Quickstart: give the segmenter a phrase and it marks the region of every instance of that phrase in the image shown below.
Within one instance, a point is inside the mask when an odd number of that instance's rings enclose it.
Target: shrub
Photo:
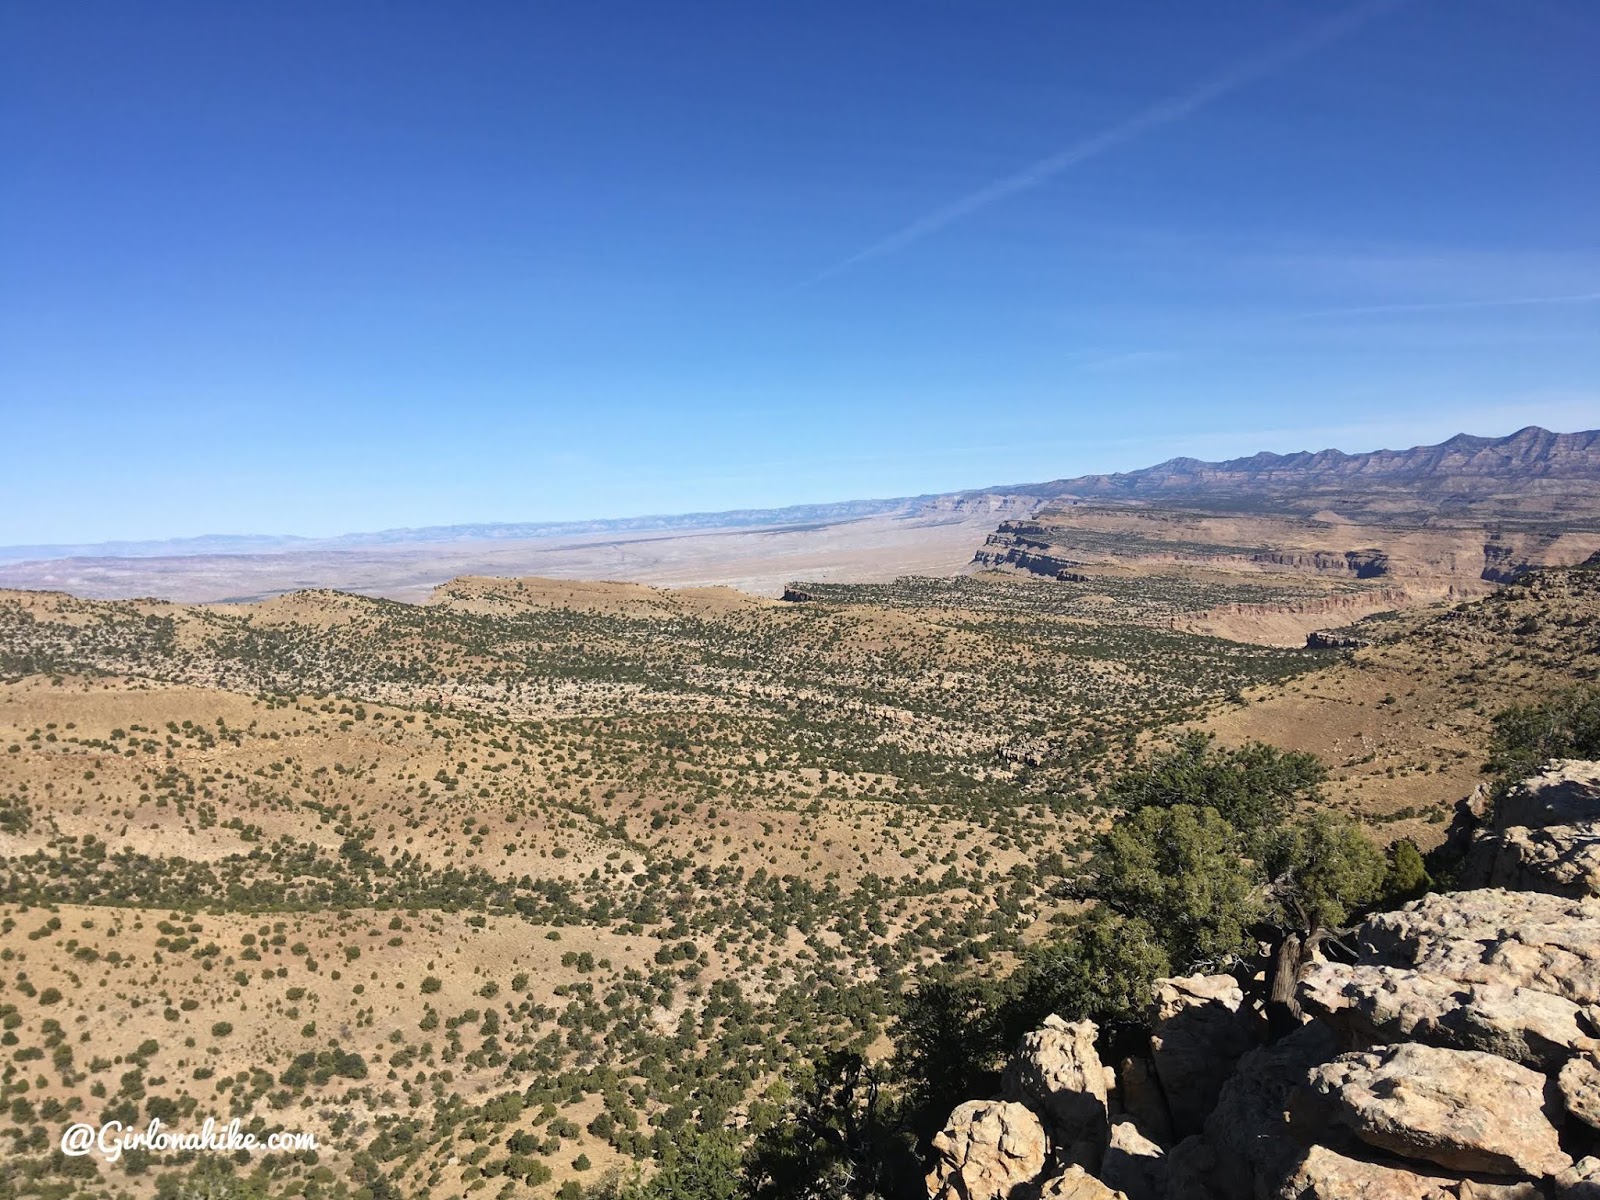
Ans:
[[[1126,769],[1108,783],[1104,795],[1106,803],[1129,810],[1180,805],[1211,808],[1241,832],[1252,838],[1290,815],[1296,804],[1316,798],[1327,777],[1326,767],[1311,753],[1287,751],[1256,741],[1238,749],[1215,749],[1210,735],[1194,731],[1180,740],[1175,748]]]
[[[1504,783],[1531,775],[1542,763],[1555,758],[1600,758],[1600,689],[1591,685],[1574,687],[1541,702],[1507,707],[1494,717],[1488,769],[1498,774]]]
[[[1390,897],[1399,902],[1417,898],[1431,886],[1432,880],[1427,872],[1423,858],[1415,844],[1407,838],[1394,843],[1389,849],[1389,864],[1385,890]]]
[[[1241,833],[1214,809],[1180,804],[1169,807],[1142,809],[1105,834],[1093,868],[1095,893],[1118,914],[1141,921],[1158,938],[1174,966],[1187,970],[1219,965],[1250,948],[1249,927],[1261,915],[1262,901],[1255,888],[1259,877],[1249,862]]]

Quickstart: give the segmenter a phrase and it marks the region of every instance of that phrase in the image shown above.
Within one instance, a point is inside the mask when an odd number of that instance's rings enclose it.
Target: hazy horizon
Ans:
[[[816,520],[815,511],[865,506],[861,515],[875,515],[870,506],[886,506],[946,495],[995,493],[1079,477],[1075,475],[1058,475],[1033,479],[1022,479],[890,496],[859,496],[797,501],[781,505],[687,512],[625,513],[554,519],[537,516],[489,517],[461,522],[340,530],[326,534],[306,534],[273,530],[211,530],[204,533],[74,542],[28,542],[0,544],[0,552],[99,549],[133,550],[148,547],[176,547],[188,542],[197,544],[196,553],[205,552],[200,543],[256,540],[266,544],[264,551],[287,544],[331,543],[406,534],[426,535],[478,529],[520,529],[548,531],[515,536],[562,536],[584,532],[646,532],[675,528],[672,523],[721,517],[770,518],[793,512],[792,520]],[[1286,454],[1337,451],[1353,456],[1420,449],[1450,440],[1440,437],[1437,441],[1354,450],[1335,446],[1302,447],[1289,451],[1273,450],[1266,453]],[[1468,436],[1494,440],[1509,437],[1534,424],[1500,434],[1458,430],[1449,437]],[[1128,470],[1160,466],[1173,459],[1198,457],[1181,454]],[[1543,430],[1558,434],[1589,432],[1577,429]],[[1114,474],[1118,471],[1085,471],[1081,475]],[[1243,458],[1262,450],[1228,457]],[[849,519],[848,513],[834,519]]]

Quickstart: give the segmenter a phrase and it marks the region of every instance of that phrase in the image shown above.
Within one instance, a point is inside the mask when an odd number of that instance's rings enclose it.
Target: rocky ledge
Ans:
[[[1298,982],[1305,1023],[1274,1043],[1232,976],[1195,976],[1158,982],[1148,1051],[1110,1068],[1098,1057],[1095,1025],[1052,1018],[1025,1039],[1003,1076],[1003,1097],[959,1106],[936,1141],[928,1192],[942,1200],[1600,1200],[1600,762],[1557,762],[1489,805],[1482,794],[1464,803],[1467,890],[1436,894],[1367,920],[1354,936],[1355,962],[1313,962]]]

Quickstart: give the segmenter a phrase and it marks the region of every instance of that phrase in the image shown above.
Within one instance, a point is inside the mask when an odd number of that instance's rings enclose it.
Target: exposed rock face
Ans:
[[[1027,1035],[1006,1068],[1002,1080],[1003,1097],[1025,1105],[1041,1117],[1060,1158],[1096,1170],[1106,1143],[1108,1124],[1106,1073],[1096,1050],[1097,1026],[1088,1020],[1071,1024],[1052,1014],[1039,1029]]]
[[[1546,1192],[1540,1187],[1530,1182],[1498,1183],[1479,1180],[1465,1180],[1451,1193],[1463,1200],[1547,1200]]]
[[[1007,521],[986,538],[985,545],[975,553],[972,561],[974,565],[990,569],[1009,568],[1063,580],[1063,576],[1072,576],[1083,563],[1075,559],[1051,553],[1052,544],[1040,537],[1045,532],[1025,521]]]
[[[817,599],[815,594],[806,590],[790,585],[784,587],[780,600],[793,603],[811,602]]]
[[[1321,1145],[1312,1145],[1293,1173],[1273,1195],[1288,1200],[1445,1200],[1458,1197],[1458,1180],[1443,1176],[1423,1174],[1403,1166],[1378,1163],[1345,1155]]]
[[[1230,976],[1189,976],[1157,981],[1154,1000],[1151,1056],[1169,1109],[1174,1136],[1180,1137],[1199,1132],[1233,1066],[1257,1041],[1251,1015],[1243,1008],[1244,994],[1237,981]]]
[[[1371,645],[1369,641],[1352,635],[1323,630],[1317,630],[1307,634],[1306,647],[1310,649],[1338,649],[1351,650],[1364,648]]]
[[[1492,1054],[1404,1043],[1371,1052],[1344,1055],[1309,1072],[1310,1087],[1327,1101],[1330,1118],[1353,1131],[1364,1142],[1379,1149],[1461,1171],[1542,1177],[1567,1169],[1572,1161],[1561,1150],[1558,1131],[1546,1102],[1544,1075]]]
[[[1166,1200],[1214,1200],[1217,1194],[1211,1184],[1217,1169],[1217,1154],[1202,1136],[1195,1135],[1184,1139],[1172,1148],[1165,1157],[1167,1177],[1166,1188]]]
[[[1121,1192],[1115,1190],[1080,1166],[1075,1165],[1048,1181],[1040,1194],[1040,1200],[1131,1200]]]
[[[954,1109],[944,1129],[932,1139],[936,1162],[926,1180],[931,1200],[1008,1200],[1015,1187],[1035,1181],[1046,1161],[1046,1137],[1038,1118],[1023,1104],[995,1101],[970,1101]]]
[[[1570,897],[1600,896],[1600,842],[1593,825],[1600,820],[1600,766],[1591,763],[1566,761],[1550,763],[1543,772],[1511,789],[1497,804],[1492,821],[1479,831],[1468,851],[1462,880],[1465,886],[1537,890]]]
[[[1293,1175],[1305,1151],[1302,1144],[1289,1136],[1286,1114],[1291,1093],[1305,1082],[1311,1069],[1336,1055],[1340,1046],[1331,1029],[1314,1021],[1271,1045],[1251,1051],[1241,1059],[1235,1072],[1227,1081],[1206,1121],[1205,1139],[1216,1155],[1212,1185],[1218,1197],[1276,1195]]]
[[[1600,901],[1571,899],[1532,892],[1486,889],[1445,895],[1430,895],[1394,912],[1379,915],[1366,922],[1357,935],[1365,962],[1408,967],[1424,973],[1467,983],[1494,983],[1535,988],[1586,1006],[1600,1001]]]
[[[1118,1092],[1123,1112],[1134,1122],[1145,1136],[1163,1147],[1174,1142],[1170,1113],[1153,1064],[1150,1059],[1141,1056],[1123,1059],[1118,1072]]]
[[[1600,1130],[1600,1062],[1591,1053],[1574,1056],[1560,1071],[1558,1082],[1563,1101],[1569,1112],[1595,1130]]]
[[[1503,984],[1469,984],[1404,968],[1323,963],[1310,966],[1302,979],[1300,997],[1304,1010],[1327,1021],[1352,1041],[1371,1042],[1418,1041],[1426,1044],[1486,1051],[1540,1070],[1558,1069],[1577,1040],[1590,1032],[1579,1005],[1548,992]]]
[[[1162,1148],[1143,1134],[1131,1119],[1123,1118],[1112,1123],[1099,1175],[1108,1186],[1125,1194],[1129,1200],[1162,1200],[1166,1191],[1166,1166]]]
[[[1600,895],[1600,843],[1591,835],[1568,825],[1541,829],[1514,828],[1482,837],[1475,847],[1474,857],[1469,861],[1467,878],[1479,880],[1486,886],[1524,890],[1535,889],[1572,897]]]
[[[996,750],[996,760],[1006,763],[1032,767],[1043,765],[1051,756],[1051,745],[1043,739],[1035,738],[1009,744]]]
[[[1555,1178],[1557,1200],[1600,1200],[1600,1157],[1586,1157]]]
[[[1498,829],[1517,826],[1542,827],[1600,821],[1600,764],[1581,760],[1554,760],[1536,775],[1510,788],[1494,807],[1493,823]]]

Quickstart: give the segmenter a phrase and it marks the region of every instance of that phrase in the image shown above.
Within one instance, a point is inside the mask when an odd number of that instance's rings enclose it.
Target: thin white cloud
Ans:
[[[1405,0],[1374,0],[1347,10],[1294,39],[1239,64],[1192,89],[1163,100],[1129,118],[926,215],[818,273],[806,285],[824,281],[869,260],[894,253],[997,202],[1040,185],[1074,167],[1133,140],[1153,130],[1187,118],[1208,105],[1260,79],[1275,74],[1352,33]]]

